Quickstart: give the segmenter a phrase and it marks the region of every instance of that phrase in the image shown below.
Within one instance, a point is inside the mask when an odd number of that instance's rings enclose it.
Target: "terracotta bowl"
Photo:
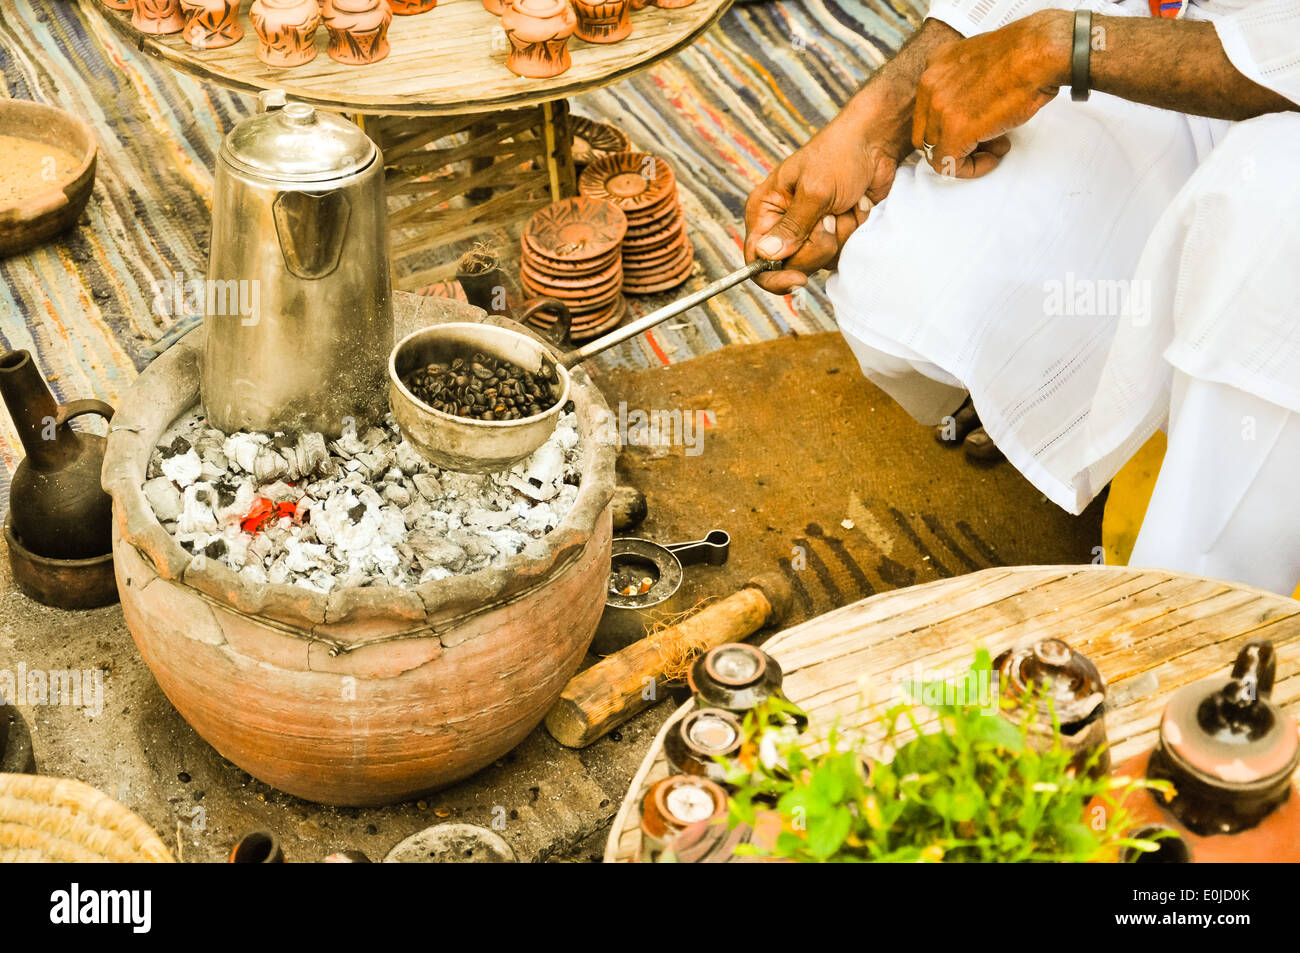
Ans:
[[[18,253],[48,240],[75,224],[86,204],[93,188],[97,157],[97,147],[92,131],[86,123],[64,110],[32,101],[9,99],[0,101],[0,136],[11,136],[32,143],[38,150],[41,145],[54,147],[72,155],[75,161],[69,169],[55,169],[55,178],[46,180],[37,175],[29,180],[15,183],[20,193],[16,198],[0,199],[0,256]],[[0,165],[0,182],[13,172],[8,159]]]
[[[325,595],[289,585],[251,585],[215,560],[193,560],[159,524],[141,491],[147,460],[167,425],[195,405],[202,328],[183,338],[142,373],[119,406],[104,465],[104,485],[113,498],[115,567],[124,616],[139,651],[174,707],[219,753],[265,783],[307,800],[343,805],[378,805],[408,799],[465,777],[499,758],[527,736],[550,708],[584,656],[602,611],[611,550],[610,499],[614,483],[613,448],[598,440],[606,404],[581,369],[575,369],[572,391],[584,443],[583,480],[575,505],[556,529],[497,567],[408,589],[386,586],[346,589]],[[415,311],[398,296],[398,318]]]

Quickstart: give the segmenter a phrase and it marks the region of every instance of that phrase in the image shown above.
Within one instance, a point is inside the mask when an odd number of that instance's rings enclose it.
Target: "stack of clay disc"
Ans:
[[[622,248],[625,293],[644,294],[666,291],[684,282],[692,273],[693,249],[686,231],[685,220],[678,199],[676,180],[672,169],[663,159],[646,153],[622,152],[594,160],[582,173],[578,187],[584,196],[615,204],[625,213],[628,225]]]
[[[583,197],[576,197],[560,201],[538,211],[526,224],[521,242],[521,282],[529,296],[550,296],[565,301],[572,314],[571,336],[576,340],[592,337],[616,326],[624,315],[627,306],[622,294],[621,242],[627,230],[627,219],[620,209],[609,203]],[[555,316],[538,313],[530,319],[541,327],[553,323]]]

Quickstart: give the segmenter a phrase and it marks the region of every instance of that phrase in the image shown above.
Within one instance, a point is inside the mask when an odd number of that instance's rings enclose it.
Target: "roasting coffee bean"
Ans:
[[[416,369],[403,378],[403,382],[415,397],[437,410],[470,419],[493,420],[511,420],[539,414],[555,404],[557,373],[552,365],[545,365],[533,374],[503,359],[477,352],[469,356],[458,356],[445,363],[433,362]]]

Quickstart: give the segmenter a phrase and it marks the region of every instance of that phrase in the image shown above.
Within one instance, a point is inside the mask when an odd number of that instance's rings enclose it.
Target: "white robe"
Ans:
[[[1300,114],[1275,114],[1236,124],[1175,114],[1096,93],[1084,104],[1060,97],[1012,135],[1012,150],[993,173],[976,181],[943,178],[923,163],[900,171],[890,195],[848,241],[828,288],[840,326],[867,374],[922,422],[936,423],[970,393],[987,431],[1013,464],[1047,496],[1071,512],[1080,513],[1140,445],[1168,422],[1176,379],[1181,409],[1230,404],[1244,421],[1234,430],[1220,413],[1217,444],[1188,445],[1197,426],[1170,422],[1170,454],[1132,561],[1214,574],[1289,593],[1300,580],[1300,543],[1261,540],[1249,554],[1240,542],[1268,529],[1257,525],[1268,508],[1247,498],[1269,483],[1260,473],[1299,461],[1300,361]],[[1188,15],[1212,18],[1235,65],[1245,74],[1300,103],[1300,56],[1283,56],[1279,41],[1300,53],[1300,1],[1239,0],[1199,4]],[[937,0],[930,12],[965,33],[991,29],[1050,4],[1026,0]],[[1272,528],[1300,540],[1299,491],[1287,500],[1272,499]],[[1103,1],[1086,4],[1105,13],[1145,12],[1146,0],[1131,0],[1125,9]]]

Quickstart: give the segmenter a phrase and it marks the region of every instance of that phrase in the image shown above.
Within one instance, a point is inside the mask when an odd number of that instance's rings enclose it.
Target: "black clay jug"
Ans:
[[[9,504],[12,530],[17,540],[33,554],[53,559],[84,559],[102,556],[111,550],[111,500],[101,487],[100,476],[106,442],[103,437],[74,430],[67,421],[85,414],[97,414],[110,420],[114,408],[99,400],[86,399],[58,405],[27,350],[18,350],[0,356],[0,392],[27,453],[12,477]]]

